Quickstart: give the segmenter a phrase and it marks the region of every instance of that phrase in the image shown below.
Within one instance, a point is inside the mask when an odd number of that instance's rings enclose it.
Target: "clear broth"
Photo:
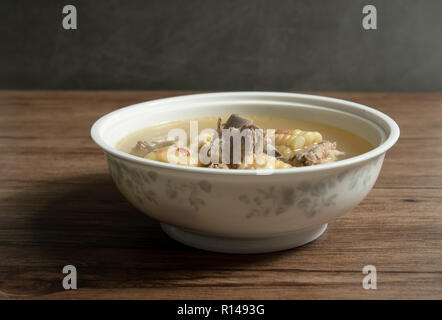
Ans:
[[[306,131],[319,131],[323,137],[323,140],[328,140],[337,143],[337,149],[346,153],[338,158],[341,160],[356,156],[372,150],[373,146],[369,142],[357,135],[343,129],[320,123],[302,120],[269,116],[262,116],[246,115],[245,117],[253,120],[253,123],[263,128],[276,129],[300,129]],[[211,128],[216,129],[217,121],[218,117],[212,116],[202,118],[172,121],[157,125],[147,127],[137,131],[125,137],[116,144],[116,149],[123,152],[129,153],[139,140],[151,140],[166,136],[171,129],[177,128],[182,129],[189,134],[189,127],[190,121],[198,121],[198,130],[200,131],[206,128]],[[223,122],[227,121],[228,116],[222,117]]]

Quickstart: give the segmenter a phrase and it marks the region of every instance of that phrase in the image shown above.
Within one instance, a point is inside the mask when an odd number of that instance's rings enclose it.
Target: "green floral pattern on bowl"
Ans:
[[[202,206],[206,206],[206,203],[204,199],[205,194],[210,194],[212,187],[208,181],[202,180],[196,183],[186,183],[174,184],[169,178],[166,183],[166,189],[165,191],[168,198],[173,201],[177,201],[181,203],[188,204],[197,212]]]
[[[326,208],[336,206],[339,197],[336,185],[343,186],[346,192],[355,192],[368,187],[370,183],[374,183],[378,172],[374,172],[382,160],[381,158],[376,161],[372,161],[365,165],[354,169],[349,169],[337,175],[332,175],[317,182],[303,181],[289,185],[275,185],[253,189],[240,193],[237,198],[238,204],[238,214],[243,214],[248,219],[253,218],[273,216],[292,213],[296,214],[300,213],[308,218],[317,216]],[[135,166],[131,167],[114,158],[108,157],[109,167],[116,185],[121,189],[127,188],[135,197],[136,202],[141,205],[146,203],[156,206],[161,206],[161,201],[171,201],[176,203],[181,207],[198,212],[210,203],[217,197],[221,197],[226,193],[221,190],[213,191],[216,187],[206,180],[201,180],[177,182],[170,178],[162,177],[155,171],[141,169]]]
[[[189,205],[197,212],[202,206],[206,206],[206,202],[203,198],[212,191],[212,187],[209,181],[203,180],[196,182],[181,183],[177,184],[173,183],[171,179],[167,179],[165,183],[155,171],[147,171],[138,169],[134,167],[129,168],[126,164],[108,156],[109,167],[113,178],[116,184],[120,189],[126,187],[135,194],[135,200],[141,205],[146,201],[159,206],[159,202],[157,194],[160,187],[165,187],[164,192],[168,200],[178,202],[182,205]]]
[[[266,189],[258,188],[251,194],[241,194],[238,198],[241,202],[248,206],[247,218],[282,214],[290,210],[295,207],[297,212],[302,211],[306,217],[314,217],[324,209],[331,206],[335,206],[338,196],[336,189],[336,185],[344,182],[346,186],[347,191],[351,191],[361,189],[366,187],[378,176],[373,171],[382,159],[375,162],[369,162],[368,164],[357,169],[347,170],[336,176],[332,176],[314,184],[308,181],[300,182],[295,188],[290,186],[272,186]]]

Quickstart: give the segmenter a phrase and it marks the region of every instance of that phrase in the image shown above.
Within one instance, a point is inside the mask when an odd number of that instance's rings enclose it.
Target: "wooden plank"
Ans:
[[[124,200],[111,181],[102,152],[94,145],[89,136],[90,125],[100,116],[119,107],[146,100],[181,94],[182,92],[104,91],[0,91],[0,298],[89,299],[256,299],[336,299],[442,298],[442,117],[442,94],[338,93],[323,94],[371,105],[392,116],[402,129],[400,141],[388,152],[381,175],[374,188],[362,203],[350,212],[329,224],[329,228],[321,238],[298,249],[263,255],[233,255],[210,253],[186,247],[166,237],[156,222],[140,213]],[[66,292],[61,286],[62,266],[73,263],[79,271],[79,290]],[[378,290],[368,291],[362,288],[362,267],[368,264],[376,265],[378,272]]]

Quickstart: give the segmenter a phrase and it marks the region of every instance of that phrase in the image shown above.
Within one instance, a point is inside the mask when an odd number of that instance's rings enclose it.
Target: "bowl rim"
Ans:
[[[94,122],[90,131],[91,137],[96,144],[104,151],[118,158],[126,160],[133,163],[166,169],[204,174],[229,175],[268,175],[291,174],[311,172],[316,172],[351,166],[377,157],[389,150],[398,140],[400,133],[399,127],[393,119],[385,114],[371,107],[347,100],[311,94],[265,91],[228,91],[223,92],[188,94],[171,97],[149,100],[120,108],[104,115]],[[139,157],[120,151],[106,143],[100,134],[100,128],[111,118],[123,113],[141,106],[152,104],[176,102],[193,98],[207,97],[218,98],[224,98],[230,96],[247,96],[254,95],[256,99],[266,96],[315,99],[319,102],[344,104],[351,107],[380,118],[386,122],[390,130],[389,134],[381,144],[369,151],[353,157],[330,163],[313,166],[281,169],[245,169],[225,170],[201,167],[193,167],[160,162]]]

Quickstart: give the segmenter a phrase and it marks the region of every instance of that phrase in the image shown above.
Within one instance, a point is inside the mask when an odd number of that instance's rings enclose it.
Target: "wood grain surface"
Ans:
[[[381,174],[374,188],[360,205],[347,214],[330,223],[326,233],[314,242],[299,248],[278,253],[257,255],[233,255],[210,253],[187,247],[168,238],[161,230],[158,223],[137,211],[119,193],[110,178],[102,151],[95,146],[89,135],[90,126],[98,117],[123,106],[147,100],[182,94],[190,92],[106,91],[0,91],[0,298],[5,299],[315,299],[424,299],[442,299],[442,94],[344,93],[320,93],[369,105],[386,113],[398,122],[401,129],[401,139],[387,154]],[[65,291],[62,286],[62,267],[69,264],[76,265],[78,272],[78,290]],[[369,264],[377,267],[377,290],[364,290],[362,286],[362,267]]]

